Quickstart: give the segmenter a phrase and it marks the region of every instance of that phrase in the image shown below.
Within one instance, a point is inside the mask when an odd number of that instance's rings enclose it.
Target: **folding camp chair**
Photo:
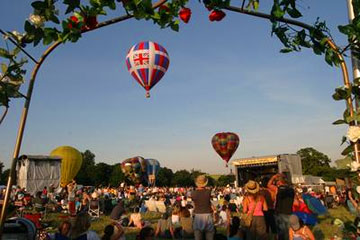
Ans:
[[[88,213],[91,217],[98,218],[100,217],[100,210],[99,201],[97,200],[90,200],[89,208]]]

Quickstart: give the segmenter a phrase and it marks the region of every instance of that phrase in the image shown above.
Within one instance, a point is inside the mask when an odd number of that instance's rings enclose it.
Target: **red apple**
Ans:
[[[223,11],[219,10],[213,10],[209,15],[209,20],[212,21],[221,21],[226,15]]]
[[[188,23],[191,17],[191,9],[187,8],[182,8],[179,12],[179,16],[182,21],[186,23]]]

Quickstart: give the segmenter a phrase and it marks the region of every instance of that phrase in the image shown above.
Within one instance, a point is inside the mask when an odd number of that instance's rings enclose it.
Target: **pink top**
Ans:
[[[257,203],[254,211],[253,216],[264,216],[263,209],[263,203],[264,199],[262,197]],[[255,203],[255,201],[249,199],[250,203],[249,202],[249,207],[248,214],[253,210]]]

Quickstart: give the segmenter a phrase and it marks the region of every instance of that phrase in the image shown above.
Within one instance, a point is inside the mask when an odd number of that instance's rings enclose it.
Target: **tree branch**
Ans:
[[[0,125],[1,125],[5,118],[8,112],[9,107],[7,106],[5,106],[5,110],[0,119]]]
[[[28,52],[15,41],[13,40],[11,36],[9,36],[9,34],[5,32],[1,29],[0,30],[0,34],[1,32],[4,36],[8,37],[9,40],[16,46],[27,56],[35,63],[38,64],[38,63],[35,59],[35,58],[31,56]]]

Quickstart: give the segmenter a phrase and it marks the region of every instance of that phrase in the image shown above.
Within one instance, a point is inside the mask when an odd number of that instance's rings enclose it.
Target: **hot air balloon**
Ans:
[[[128,179],[137,184],[139,184],[143,182],[144,177],[146,174],[146,162],[144,158],[139,156],[131,158],[125,160],[121,163],[121,167],[122,171]]]
[[[168,68],[169,64],[169,57],[166,49],[159,44],[154,42],[149,41],[145,41],[134,45],[129,51],[126,57],[126,63],[128,70],[133,77],[146,91],[146,98],[150,97],[149,91],[153,87],[159,82],[164,75]]]
[[[158,160],[154,159],[146,159],[147,167],[148,185],[152,186],[155,185],[156,179],[157,174],[160,168],[160,164]]]
[[[83,159],[81,153],[76,149],[72,147],[68,146],[62,146],[55,149],[51,152],[50,156],[56,156],[61,158],[61,172],[60,187],[64,187],[74,179],[81,167]]]
[[[226,167],[228,166],[228,162],[234,153],[237,149],[240,141],[238,136],[234,133],[229,132],[223,133],[218,133],[213,136],[212,141],[212,145],[215,150],[221,157],[226,163]]]

